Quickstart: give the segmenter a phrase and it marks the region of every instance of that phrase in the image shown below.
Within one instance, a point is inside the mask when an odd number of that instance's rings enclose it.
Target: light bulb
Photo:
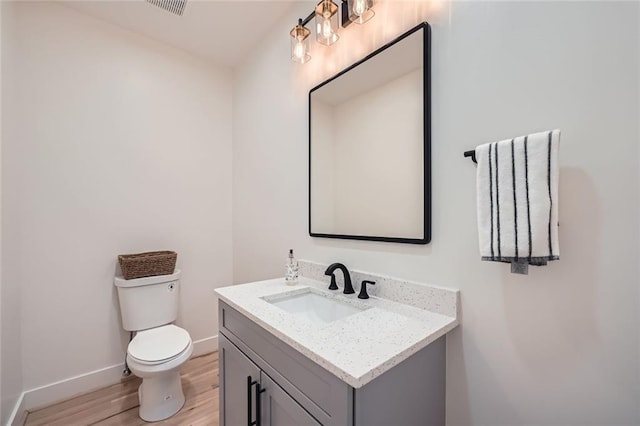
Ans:
[[[322,33],[325,38],[329,38],[332,34],[333,31],[332,30],[331,23],[329,19],[325,19],[322,24]]]
[[[294,50],[294,55],[297,59],[302,60],[305,56],[305,50],[303,42],[300,40],[298,40],[295,45]]]
[[[360,16],[367,10],[367,0],[355,0],[354,2],[353,11],[355,15]]]
[[[372,10],[372,6],[375,0],[348,0],[348,4],[350,9],[349,15],[349,19],[353,22],[358,24],[362,24],[368,22],[376,13]]]

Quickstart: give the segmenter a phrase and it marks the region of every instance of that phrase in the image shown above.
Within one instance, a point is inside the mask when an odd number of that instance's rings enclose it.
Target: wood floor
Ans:
[[[189,360],[182,369],[182,380],[186,401],[179,413],[167,420],[155,423],[148,423],[138,418],[138,400],[137,389],[142,379],[132,377],[121,382],[50,406],[27,413],[25,425],[31,426],[42,425],[77,426],[94,425],[106,426],[125,425],[144,425],[148,424],[186,426],[218,425],[218,352]]]

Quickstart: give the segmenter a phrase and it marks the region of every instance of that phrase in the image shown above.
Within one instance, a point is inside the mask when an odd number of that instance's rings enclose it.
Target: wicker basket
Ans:
[[[123,276],[126,280],[152,276],[173,274],[177,257],[177,253],[172,251],[157,251],[155,252],[149,252],[134,254],[119,255],[118,259],[122,270]]]

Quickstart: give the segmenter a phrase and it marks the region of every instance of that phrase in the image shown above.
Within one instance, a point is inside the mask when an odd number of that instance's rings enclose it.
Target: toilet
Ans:
[[[138,390],[140,419],[151,422],[158,421],[171,417],[181,409],[185,401],[179,369],[190,357],[193,351],[193,342],[187,331],[173,324],[177,317],[178,312],[180,271],[176,270],[173,274],[126,280],[120,277],[114,278],[114,283],[117,288],[123,328],[128,331],[136,332],[128,346],[126,360],[131,372],[143,380]]]

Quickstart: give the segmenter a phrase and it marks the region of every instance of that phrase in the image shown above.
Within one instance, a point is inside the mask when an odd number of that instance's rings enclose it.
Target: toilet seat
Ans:
[[[155,365],[168,362],[184,353],[191,345],[191,339],[189,333],[185,330],[172,324],[167,325],[138,332],[134,338],[130,343],[127,351],[129,356],[142,365]]]

